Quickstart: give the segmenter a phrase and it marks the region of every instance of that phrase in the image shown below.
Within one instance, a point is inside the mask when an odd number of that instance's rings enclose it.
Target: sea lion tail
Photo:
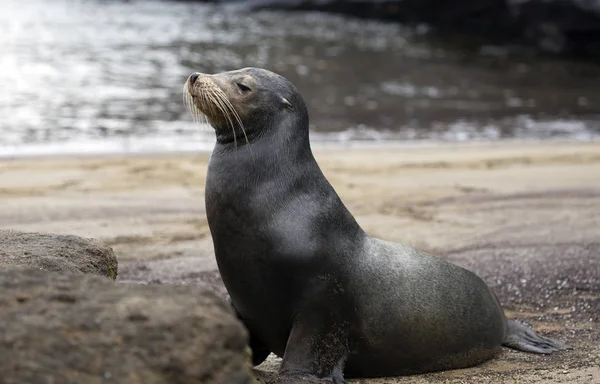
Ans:
[[[507,322],[507,333],[504,341],[502,345],[514,349],[526,352],[541,354],[550,354],[568,348],[563,342],[538,335],[533,330],[522,324],[510,319]]]

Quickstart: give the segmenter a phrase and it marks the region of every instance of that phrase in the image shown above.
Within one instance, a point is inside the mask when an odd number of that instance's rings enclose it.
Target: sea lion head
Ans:
[[[242,139],[240,143],[248,143],[257,138],[282,129],[300,129],[308,131],[308,116],[303,99],[292,83],[282,76],[267,70],[259,68],[244,68],[237,70],[213,74],[194,72],[187,79],[184,86],[184,98],[193,116],[205,116],[209,124],[215,129],[218,142],[233,142],[238,143],[238,139]]]

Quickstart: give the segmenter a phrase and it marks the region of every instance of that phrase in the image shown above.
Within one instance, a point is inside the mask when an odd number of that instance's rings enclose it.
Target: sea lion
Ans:
[[[206,183],[206,211],[219,270],[236,312],[249,331],[254,364],[259,364],[272,352],[283,358],[279,373],[281,378],[293,383],[299,376],[325,382],[344,383],[344,376],[361,377],[396,376],[471,366],[492,358],[502,345],[528,352],[547,354],[564,348],[562,343],[538,335],[524,325],[506,319],[498,299],[485,283],[473,273],[438,258],[403,245],[372,238],[361,228],[322,173],[312,153],[309,141],[309,116],[301,95],[287,79],[264,69],[247,68],[216,74],[192,73],[184,84],[184,96],[194,115],[203,114],[215,130],[216,143],[209,162]]]

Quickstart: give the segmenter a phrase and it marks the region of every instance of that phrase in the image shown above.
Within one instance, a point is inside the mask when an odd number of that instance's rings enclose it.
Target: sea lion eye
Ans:
[[[282,97],[281,96],[281,100],[285,106],[291,109],[293,109],[293,106],[292,105],[286,98]]]
[[[247,92],[251,91],[251,89],[245,85],[241,83],[236,83],[236,84],[241,91],[243,92]]]

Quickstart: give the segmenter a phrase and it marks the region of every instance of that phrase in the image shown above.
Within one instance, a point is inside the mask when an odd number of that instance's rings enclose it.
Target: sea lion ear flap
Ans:
[[[281,96],[281,100],[285,107],[292,109],[293,109],[293,107],[291,103],[284,97]]]

